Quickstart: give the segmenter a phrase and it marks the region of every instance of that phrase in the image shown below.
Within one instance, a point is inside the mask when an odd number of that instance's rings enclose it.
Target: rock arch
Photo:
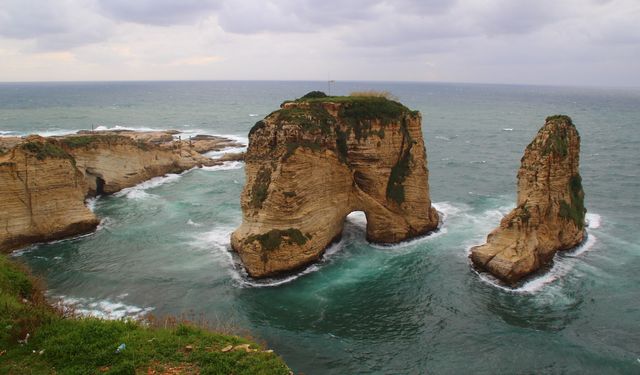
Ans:
[[[256,124],[250,131],[249,146],[245,159],[247,180],[241,199],[243,223],[231,236],[232,247],[238,252],[249,274],[254,277],[265,277],[297,269],[317,260],[329,244],[341,236],[346,215],[354,211],[364,211],[367,218],[367,240],[381,243],[396,243],[437,229],[439,219],[429,197],[427,162],[419,114],[394,101],[378,97],[329,97],[284,102],[281,108]]]

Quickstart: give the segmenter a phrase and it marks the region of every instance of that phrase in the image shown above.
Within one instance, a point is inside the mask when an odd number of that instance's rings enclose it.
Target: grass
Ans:
[[[93,134],[91,135],[75,135],[66,137],[60,140],[62,144],[71,149],[86,147],[97,142],[101,142],[109,144],[119,142],[129,142],[134,143],[139,148],[146,151],[149,150],[149,143],[142,140],[134,140],[128,137],[116,134]]]
[[[304,236],[300,230],[292,228],[284,230],[274,229],[262,234],[249,236],[245,241],[247,244],[255,241],[259,242],[263,250],[270,251],[278,249],[284,241],[285,243],[303,245],[307,242],[307,237]]]
[[[289,374],[289,370],[280,358],[271,352],[265,351],[249,340],[235,336],[218,334],[181,321],[173,327],[159,328],[132,321],[107,321],[94,318],[67,318],[46,304],[41,290],[23,268],[4,257],[0,257],[0,374],[143,374],[149,371],[176,368],[191,369],[203,374]],[[248,351],[243,347],[224,352],[220,349],[230,345],[237,346],[243,344],[255,350]],[[28,334],[30,339],[25,343],[18,343]],[[116,352],[121,343],[126,345],[124,350]]]
[[[570,202],[560,201],[560,216],[568,220],[572,220],[579,229],[584,229],[586,209],[584,206],[584,192],[582,186],[580,174],[572,176],[569,183]]]
[[[26,142],[21,145],[22,149],[32,154],[39,160],[43,160],[47,158],[69,159],[74,160],[67,152],[56,144],[48,140],[44,140],[43,142],[33,141]]]

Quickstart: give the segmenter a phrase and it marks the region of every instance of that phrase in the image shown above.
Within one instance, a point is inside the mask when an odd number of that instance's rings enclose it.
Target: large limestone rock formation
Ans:
[[[223,148],[241,146],[235,142],[221,137],[201,136],[191,140],[174,140],[172,132],[85,132],[79,134],[52,138],[33,136],[25,138],[0,138],[0,252],[6,252],[38,242],[49,241],[86,233],[95,229],[99,221],[84,204],[85,197],[103,194],[110,194],[166,173],[176,173],[199,166],[220,164],[221,160],[213,160],[200,154],[210,151],[217,151]]]
[[[579,168],[580,137],[570,118],[562,115],[548,117],[535,138],[526,148],[518,174],[518,186],[517,207],[501,220],[500,226],[489,234],[486,244],[472,248],[471,258],[475,266],[490,273],[509,284],[513,284],[551,262],[556,251],[571,249],[583,241],[585,234],[585,211],[583,200],[584,196]]]
[[[319,259],[326,247],[341,236],[346,216],[353,211],[364,211],[367,219],[367,240],[381,243],[394,243],[427,233],[437,228],[439,220],[436,210],[432,208],[429,194],[426,152],[423,142],[420,113],[411,111],[399,103],[379,97],[323,97],[302,99],[282,104],[281,109],[270,114],[251,129],[246,157],[246,184],[241,197],[243,224],[231,235],[231,242],[251,277],[264,277],[296,269]]]
[[[74,159],[61,146],[59,142],[38,137],[32,137],[0,156],[0,251],[8,251],[37,242],[54,240],[91,231],[98,225],[99,221],[90,210],[85,207],[84,202],[87,187],[82,173],[77,169]]]

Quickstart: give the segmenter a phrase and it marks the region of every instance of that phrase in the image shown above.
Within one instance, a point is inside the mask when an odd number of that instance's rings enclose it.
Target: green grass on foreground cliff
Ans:
[[[266,352],[249,340],[234,336],[218,334],[184,323],[171,328],[155,328],[132,321],[109,321],[92,318],[66,318],[45,303],[41,290],[23,268],[4,257],[0,255],[0,374],[145,374],[178,369],[182,373],[219,374],[288,374],[289,370],[282,360],[273,353]],[[233,350],[226,352],[221,351],[225,346],[247,344],[258,351]],[[127,347],[117,354],[116,349],[124,343]],[[20,343],[28,334],[30,339],[25,343]]]

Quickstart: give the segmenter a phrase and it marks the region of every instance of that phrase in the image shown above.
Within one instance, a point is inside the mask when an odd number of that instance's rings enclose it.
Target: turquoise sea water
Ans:
[[[47,280],[50,296],[76,303],[79,310],[111,317],[132,316],[149,311],[157,315],[190,313],[247,330],[276,350],[295,371],[310,374],[451,374],[540,373],[599,374],[640,373],[640,193],[640,90],[489,85],[337,82],[331,92],[340,94],[369,89],[392,91],[409,108],[421,110],[430,171],[431,197],[445,218],[442,230],[435,235],[392,247],[378,247],[365,242],[363,214],[350,215],[343,240],[329,250],[324,260],[297,276],[264,285],[245,279],[229,249],[228,235],[241,221],[239,197],[245,179],[241,163],[170,175],[91,203],[103,221],[98,231],[85,237],[31,247],[15,255]],[[131,83],[74,83],[0,84],[0,134],[59,134],[99,126],[182,130],[190,134],[200,133],[230,135],[246,140],[249,127],[284,101],[317,89],[326,91],[326,82],[135,82]],[[514,291],[502,289],[472,271],[466,254],[470,246],[481,242],[515,203],[516,172],[524,149],[548,115],[558,113],[571,115],[582,137],[581,168],[589,213],[589,241],[574,252],[557,256],[552,270]]]

